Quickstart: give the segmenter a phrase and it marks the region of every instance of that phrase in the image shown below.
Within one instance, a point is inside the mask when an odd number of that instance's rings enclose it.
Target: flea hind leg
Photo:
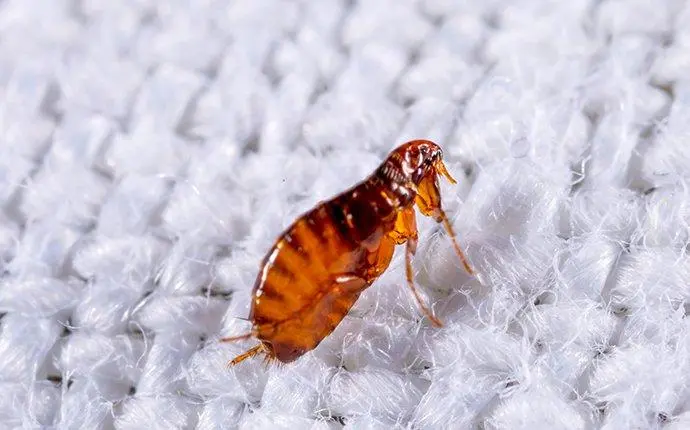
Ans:
[[[355,274],[343,273],[323,282],[318,296],[310,299],[300,311],[277,323],[271,328],[271,332],[261,336],[269,343],[270,355],[285,363],[291,362],[317,347],[338,325],[347,314],[363,289],[367,288],[368,282]]]
[[[262,343],[254,347],[239,355],[232,360],[228,362],[227,366],[230,367],[234,366],[243,361],[249,358],[251,358],[259,354],[265,354],[267,351],[265,345]]]
[[[405,242],[406,248],[405,260],[406,268],[406,275],[407,283],[413,294],[421,310],[432,322],[435,326],[440,327],[444,326],[438,318],[434,316],[430,309],[424,303],[414,283],[412,265],[412,258],[416,251],[418,236],[418,232],[416,224],[416,216],[413,208],[409,208],[400,212],[395,224],[394,238],[398,243]]]
[[[325,321],[328,327],[329,333],[332,332],[348,312],[353,305],[360,294],[369,284],[364,278],[353,274],[344,274],[334,278],[326,294],[322,297],[314,308],[312,314],[314,323],[318,325]]]

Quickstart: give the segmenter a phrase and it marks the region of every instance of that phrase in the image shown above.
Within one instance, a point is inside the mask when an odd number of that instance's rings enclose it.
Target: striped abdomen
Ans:
[[[254,326],[251,334],[223,339],[227,342],[256,336],[262,343],[231,360],[232,365],[259,354],[285,362],[290,362],[317,346],[340,322],[360,295],[390,264],[396,244],[405,244],[407,282],[423,312],[438,327],[441,323],[421,300],[412,280],[411,256],[415,253],[418,236],[414,206],[443,225],[453,240],[453,246],[469,274],[474,273],[456,241],[451,225],[442,209],[438,178],[442,175],[452,183],[456,183],[443,163],[441,147],[428,140],[414,140],[397,147],[366,181],[314,209],[300,218],[282,234],[265,259],[255,285],[250,317]]]
[[[282,234],[265,259],[254,289],[251,318],[261,340],[277,358],[284,362],[291,361],[314,347],[333,330],[347,313],[360,294],[389,264],[395,244],[387,235],[393,227],[401,202],[385,179],[375,174],[364,182],[327,202],[321,204],[300,218]]]

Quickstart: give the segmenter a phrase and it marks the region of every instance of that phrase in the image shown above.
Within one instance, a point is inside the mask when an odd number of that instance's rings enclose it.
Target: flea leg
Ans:
[[[395,224],[395,230],[393,234],[397,242],[400,243],[405,239],[406,251],[405,258],[407,283],[423,313],[430,319],[435,326],[442,327],[443,325],[439,319],[434,316],[430,310],[424,303],[414,283],[412,265],[412,258],[416,252],[418,237],[418,232],[416,224],[416,216],[413,208],[408,208],[399,213],[398,217]]]
[[[265,345],[262,343],[250,349],[244,353],[239,355],[232,360],[228,362],[227,366],[230,367],[234,366],[246,359],[251,358],[259,354],[266,352]]]
[[[461,249],[457,241],[455,233],[441,205],[441,198],[437,175],[431,175],[424,178],[418,187],[418,193],[416,199],[416,204],[420,210],[424,215],[433,217],[438,223],[442,223],[451,240],[454,249],[466,271],[471,275],[475,274],[469,263],[467,258]],[[444,166],[444,171],[439,173],[450,176]]]
[[[428,307],[424,303],[420,295],[415,286],[413,278],[412,261],[412,257],[414,254],[412,242],[408,241],[406,245],[406,273],[407,283],[409,287],[412,291],[416,300],[422,311],[432,322],[436,327],[442,327],[443,325],[441,321],[436,317],[432,313]]]
[[[474,271],[470,265],[467,258],[461,249],[456,239],[456,235],[446,215],[443,210],[439,208],[438,210],[443,224],[450,238],[455,251],[468,274],[475,275]]]
[[[225,343],[232,342],[249,339],[249,338],[253,336],[253,333],[249,333],[237,336],[221,338],[219,341]]]
[[[311,313],[311,317],[310,322],[316,327],[325,323],[329,329],[329,333],[334,330],[355,302],[363,290],[368,286],[368,282],[359,276],[348,274],[335,277],[332,282],[327,292],[315,305]]]
[[[292,362],[318,346],[320,342],[332,332],[347,314],[361,292],[367,285],[366,280],[354,274],[342,274],[335,276],[321,285],[321,294],[308,300],[303,308],[288,318],[277,323],[270,333],[264,333],[261,328],[262,337],[267,343],[268,354],[271,359],[275,358],[284,363]]]

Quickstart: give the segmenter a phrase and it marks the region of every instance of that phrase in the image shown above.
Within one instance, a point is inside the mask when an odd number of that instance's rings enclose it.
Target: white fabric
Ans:
[[[681,429],[690,427],[690,261],[685,253],[690,239],[689,181],[690,173],[690,6],[681,0],[465,1],[441,0],[126,0],[4,0],[0,5],[0,418],[0,428],[119,429],[413,429]],[[457,186],[442,184],[444,203],[479,278],[465,275],[445,233],[433,221],[419,216],[420,242],[415,268],[420,291],[446,325],[436,330],[421,315],[405,283],[400,251],[389,269],[361,298],[336,331],[315,350],[293,364],[266,369],[259,358],[227,370],[226,362],[255,343],[218,344],[218,337],[246,332],[249,298],[260,261],[280,231],[307,209],[364,178],[393,147],[411,138],[429,138],[441,144]]]

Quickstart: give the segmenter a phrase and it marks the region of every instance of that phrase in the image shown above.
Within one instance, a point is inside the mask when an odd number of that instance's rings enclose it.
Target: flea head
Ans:
[[[450,182],[455,183],[455,181],[448,172],[443,162],[443,152],[441,148],[433,142],[426,140],[414,140],[402,145],[398,150],[402,160],[402,170],[415,184],[419,184],[427,176],[440,174],[447,178]]]

